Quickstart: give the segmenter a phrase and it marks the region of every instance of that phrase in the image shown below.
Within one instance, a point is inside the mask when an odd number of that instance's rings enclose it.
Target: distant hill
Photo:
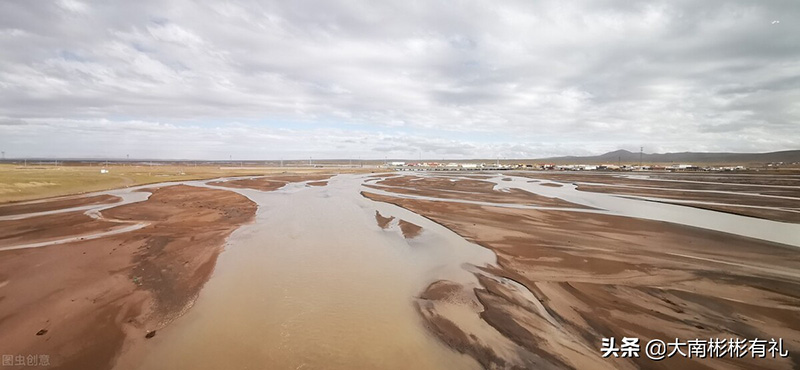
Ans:
[[[793,163],[800,162],[800,150],[783,151],[764,153],[693,152],[666,153],[642,154],[643,163],[651,163],[722,164],[745,163],[769,163],[776,162]],[[576,156],[554,157],[538,159],[538,161],[581,163],[615,163],[619,161],[630,163],[638,163],[640,159],[640,153],[624,150],[618,150],[595,156]]]

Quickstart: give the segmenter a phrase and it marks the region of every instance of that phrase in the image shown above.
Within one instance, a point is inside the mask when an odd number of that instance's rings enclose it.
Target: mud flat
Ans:
[[[795,197],[800,197],[800,177],[794,176],[765,174],[755,175],[728,175],[720,174],[715,176],[687,173],[637,172],[563,172],[541,171],[532,172],[523,171],[514,173],[514,175],[527,177],[535,179],[544,179],[562,183],[571,183],[587,185],[595,185],[600,184],[620,186],[625,186],[692,191],[704,191],[746,193]]]
[[[243,189],[251,189],[263,191],[271,191],[280,189],[290,183],[302,182],[306,182],[311,186],[326,186],[327,180],[333,175],[321,174],[312,174],[290,175],[282,175],[259,177],[255,178],[235,179],[231,180],[210,182],[209,185]]]
[[[210,275],[225,239],[237,227],[252,220],[257,207],[246,198],[232,192],[181,185],[153,188],[149,199],[99,211],[100,220],[76,211],[0,222],[0,228],[6,236],[0,240],[0,246],[12,246],[18,243],[62,238],[71,235],[91,235],[120,223],[140,223],[144,226],[136,230],[96,239],[61,243],[53,245],[0,251],[0,346],[4,354],[49,356],[50,367],[61,369],[107,369],[112,367],[121,352],[135,349],[189,307]],[[18,208],[13,212],[66,209],[117,200],[102,196],[82,198],[72,201],[58,200],[11,206]]]
[[[494,184],[486,181],[476,180],[474,176],[465,178],[452,176],[446,177],[430,176],[422,177],[410,175],[394,177],[379,181],[374,184],[365,185],[365,187],[401,194],[434,197],[445,199],[469,199],[487,202],[523,204],[540,206],[586,208],[580,205],[564,201],[558,198],[542,196],[517,189],[509,189],[505,191],[495,190]]]
[[[613,173],[573,173],[546,172],[542,173],[519,173],[523,176],[543,178],[577,185],[577,189],[583,191],[636,197],[664,203],[675,204],[776,221],[795,223],[800,222],[800,180],[797,176],[775,175],[734,175],[721,175],[658,173],[637,174]]]
[[[796,368],[800,362],[800,256],[795,246],[680,224],[616,215],[612,213],[522,209],[470,203],[394,196],[390,193],[372,194],[367,189],[363,194],[373,200],[395,204],[434,221],[497,253],[497,265],[473,270],[481,285],[470,288],[446,279],[435,282],[419,295],[418,308],[430,331],[454,349],[469,355],[488,368]],[[663,340],[707,338],[783,338],[790,357],[774,359],[699,359],[673,358],[658,362],[647,359],[600,359],[601,338],[623,336]],[[436,190],[417,188],[431,196]],[[504,183],[502,177],[495,177],[494,184]],[[514,180],[511,186],[528,182]]]
[[[109,194],[104,194],[100,195],[79,197],[73,196],[34,201],[12,203],[0,205],[0,216],[4,216],[24,214],[44,212],[68,208],[72,208],[100,204],[111,204],[120,201],[120,198]]]
[[[22,244],[28,244],[52,241],[84,235],[90,235],[123,227],[117,223],[106,220],[95,219],[80,211],[37,216],[13,220],[0,221],[0,250]]]

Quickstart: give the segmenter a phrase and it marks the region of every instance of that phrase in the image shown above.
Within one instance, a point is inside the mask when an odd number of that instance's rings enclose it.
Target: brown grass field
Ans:
[[[137,165],[114,165],[106,167],[96,166],[22,166],[6,164],[0,164],[0,204],[4,203],[84,193],[147,184],[174,181],[196,180],[235,176],[247,176],[288,173],[308,174],[317,173],[341,173],[368,172],[370,169],[350,168],[266,167],[247,167],[243,168],[211,166],[175,165],[157,165],[153,166]],[[109,173],[101,173],[100,169],[107,169]]]

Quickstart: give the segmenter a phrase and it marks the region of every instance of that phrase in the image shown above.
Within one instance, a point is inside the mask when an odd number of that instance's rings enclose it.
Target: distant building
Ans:
[[[677,164],[679,165],[674,165],[669,168],[669,169],[673,170],[684,171],[688,171],[699,170],[699,167],[691,164]]]

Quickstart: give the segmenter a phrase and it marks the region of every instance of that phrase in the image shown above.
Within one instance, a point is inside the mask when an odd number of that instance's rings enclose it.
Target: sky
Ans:
[[[0,0],[0,148],[7,158],[37,157],[80,158],[216,159],[393,158],[536,158],[565,155],[591,155],[621,149],[650,152],[707,151],[759,152],[800,149],[800,4],[797,0],[740,1],[692,0],[656,1],[601,0],[447,1],[198,1],[172,0],[50,1]]]

